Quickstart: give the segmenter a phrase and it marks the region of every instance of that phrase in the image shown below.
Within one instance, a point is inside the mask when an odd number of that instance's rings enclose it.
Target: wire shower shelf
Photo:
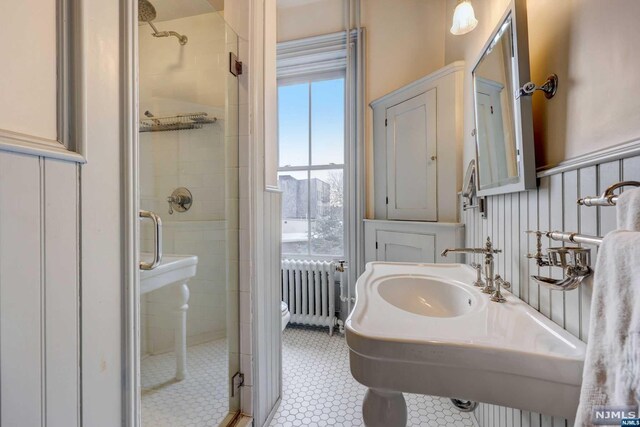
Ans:
[[[144,113],[146,117],[140,120],[139,131],[142,132],[150,132],[173,131],[195,129],[201,129],[204,125],[216,123],[218,118],[214,117],[209,117],[206,112],[201,112],[181,114],[170,116],[155,116],[148,111]]]

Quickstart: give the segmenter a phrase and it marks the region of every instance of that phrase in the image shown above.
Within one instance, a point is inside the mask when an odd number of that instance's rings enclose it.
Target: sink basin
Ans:
[[[190,255],[164,255],[159,265],[153,269],[140,271],[140,295],[145,294],[164,287],[172,287],[173,304],[175,308],[174,335],[176,362],[176,379],[181,380],[185,378],[187,373],[186,364],[187,351],[186,346],[186,325],[188,305],[190,293],[187,282],[196,275],[198,257]],[[152,254],[141,253],[141,259],[152,259]]]
[[[198,260],[198,256],[186,255],[164,255],[159,265],[152,270],[140,270],[140,293],[144,294],[168,285],[184,282],[196,275],[196,271]],[[141,259],[152,259],[152,254],[141,253]]]
[[[375,262],[367,265],[366,270],[356,283],[356,305],[345,323],[347,341],[350,351],[350,366],[353,377],[369,388],[362,408],[367,426],[386,425],[390,426],[403,425],[401,419],[404,403],[401,392],[426,394],[484,402],[571,419],[575,416],[578,402],[586,347],[584,343],[519,299],[508,292],[504,292],[507,302],[495,303],[472,284],[476,273],[471,267],[461,264],[411,264]],[[381,414],[375,410],[380,405],[390,409]]]
[[[382,279],[378,285],[378,293],[385,301],[404,311],[424,316],[435,317],[457,317],[468,313],[474,310],[478,304],[477,296],[462,285],[457,283],[430,276],[413,276],[399,275]]]

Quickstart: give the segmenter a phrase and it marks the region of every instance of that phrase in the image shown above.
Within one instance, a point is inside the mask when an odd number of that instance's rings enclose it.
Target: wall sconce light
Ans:
[[[459,0],[454,12],[452,25],[450,32],[455,35],[463,35],[473,30],[477,26],[478,22],[475,16],[474,10],[470,0]]]

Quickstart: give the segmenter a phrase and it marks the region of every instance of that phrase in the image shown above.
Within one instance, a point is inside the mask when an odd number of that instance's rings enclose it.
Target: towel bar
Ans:
[[[578,199],[577,204],[585,206],[615,206],[617,203],[618,195],[613,193],[616,189],[626,186],[640,187],[640,182],[636,181],[623,181],[612,185],[607,188],[602,195],[593,197],[593,196]]]
[[[584,235],[570,232],[551,231],[544,233],[548,237],[553,240],[566,242],[573,243],[579,243],[595,245],[600,245],[604,238],[597,236]]]

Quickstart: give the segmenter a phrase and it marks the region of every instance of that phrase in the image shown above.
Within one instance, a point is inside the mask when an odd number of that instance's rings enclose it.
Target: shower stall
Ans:
[[[139,336],[142,425],[146,427],[190,427],[225,425],[239,413],[239,394],[232,379],[239,370],[238,263],[238,80],[230,71],[238,50],[238,37],[208,0],[139,0],[139,182],[140,208],[151,221],[141,221],[140,236],[141,258],[144,264],[140,276],[140,332]]]

